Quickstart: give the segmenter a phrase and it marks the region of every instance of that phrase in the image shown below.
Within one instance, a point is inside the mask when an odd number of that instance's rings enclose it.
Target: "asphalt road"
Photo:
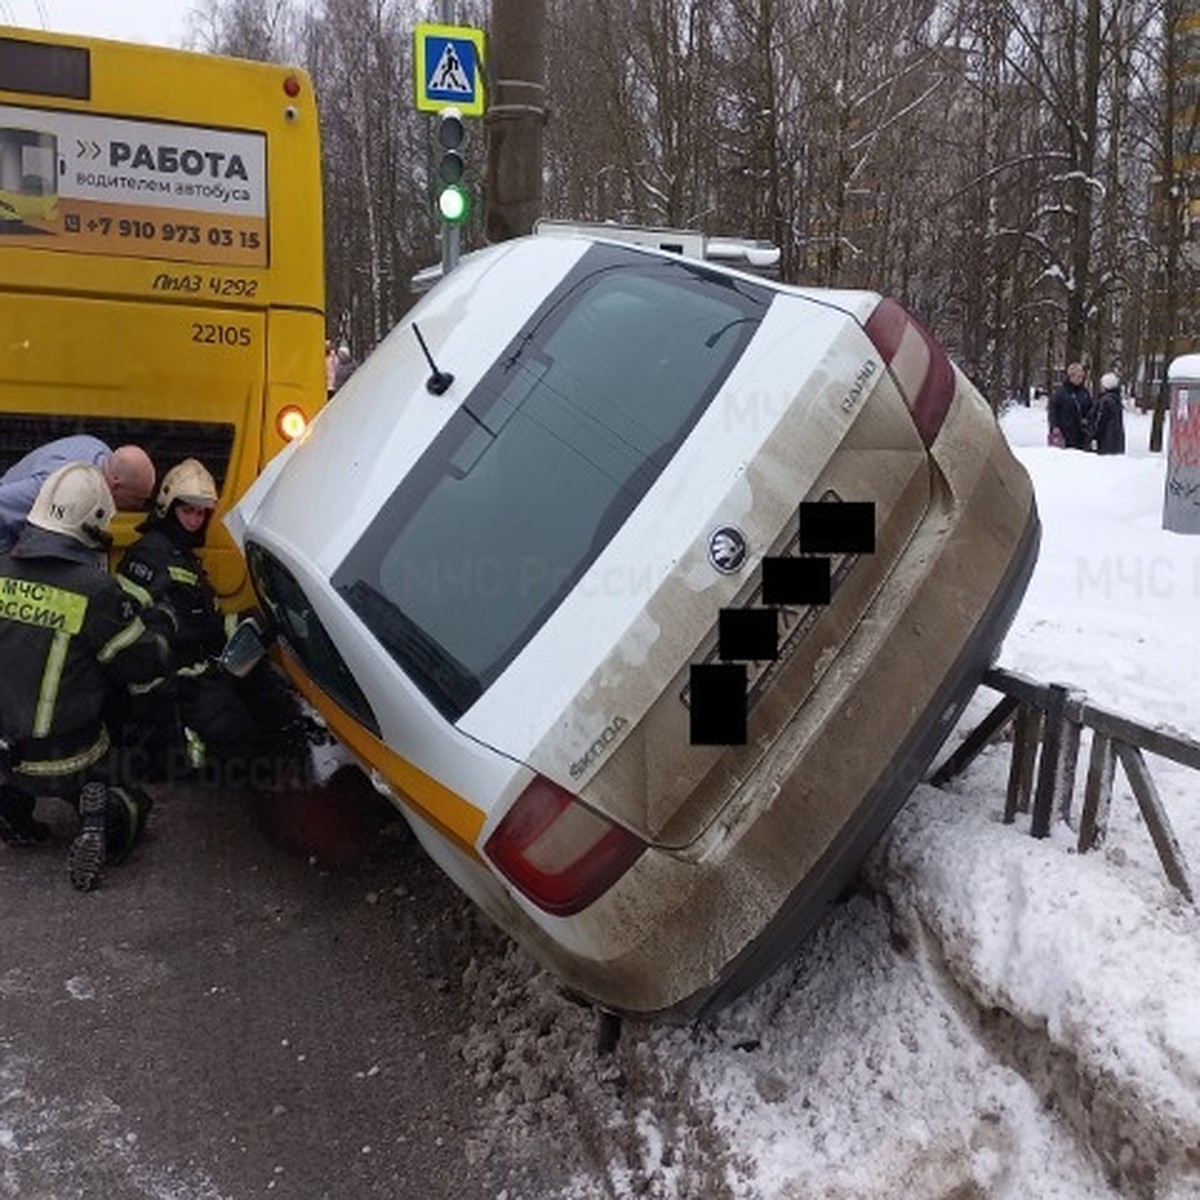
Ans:
[[[283,800],[266,812],[249,797],[192,787],[159,788],[146,839],[126,864],[108,871],[95,894],[75,893],[67,881],[65,849],[75,822],[68,808],[42,802],[38,815],[55,823],[58,840],[52,847],[17,851],[0,844],[0,1195],[32,1200],[231,1200],[264,1195],[301,1199],[481,1200],[522,1194],[510,1184],[527,1169],[472,1148],[482,1105],[453,1046],[472,1018],[460,987],[476,918],[388,808],[366,791],[353,789],[336,802]]]

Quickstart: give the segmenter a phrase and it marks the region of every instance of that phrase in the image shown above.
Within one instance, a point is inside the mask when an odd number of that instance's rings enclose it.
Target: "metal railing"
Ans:
[[[994,667],[984,675],[983,685],[1002,694],[1002,699],[934,773],[929,781],[939,787],[956,776],[1009,725],[1013,723],[1012,753],[1004,813],[1004,823],[1014,823],[1018,814],[1030,814],[1030,833],[1037,838],[1048,837],[1054,812],[1071,825],[1081,733],[1085,726],[1093,732],[1078,828],[1078,851],[1082,854],[1099,847],[1106,837],[1116,762],[1121,763],[1167,878],[1192,904],[1196,902],[1196,889],[1186,860],[1144,758],[1145,751],[1200,771],[1200,743],[1188,737],[1153,728],[1090,703],[1084,692],[1059,683],[1043,684],[1014,672]]]

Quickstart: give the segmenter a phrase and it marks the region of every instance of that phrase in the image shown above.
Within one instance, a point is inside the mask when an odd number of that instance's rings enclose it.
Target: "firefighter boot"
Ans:
[[[81,891],[90,891],[96,887],[105,862],[107,835],[108,790],[103,783],[91,782],[83,786],[79,801],[81,824],[80,831],[71,845],[68,860],[69,877],[72,886]]]

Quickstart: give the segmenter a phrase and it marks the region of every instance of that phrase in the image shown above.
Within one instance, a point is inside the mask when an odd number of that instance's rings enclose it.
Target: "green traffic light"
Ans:
[[[459,224],[467,217],[469,207],[467,194],[464,188],[453,185],[444,188],[440,191],[437,200],[439,213],[442,219],[449,224]]]

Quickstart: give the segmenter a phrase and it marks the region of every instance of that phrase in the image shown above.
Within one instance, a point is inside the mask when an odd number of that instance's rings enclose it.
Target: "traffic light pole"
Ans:
[[[441,236],[442,246],[442,278],[446,277],[457,265],[460,257],[461,241],[459,224],[442,220]],[[456,0],[439,0],[439,19],[443,24],[451,26],[456,25]]]
[[[451,272],[458,264],[461,246],[460,229],[458,225],[442,221],[442,274],[443,278]]]

